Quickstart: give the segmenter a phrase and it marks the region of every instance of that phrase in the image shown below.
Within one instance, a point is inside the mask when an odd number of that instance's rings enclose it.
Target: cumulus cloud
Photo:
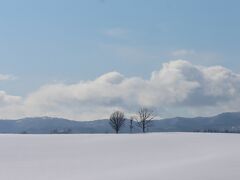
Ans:
[[[13,114],[15,116],[57,116],[79,120],[88,120],[108,117],[111,112],[115,110],[122,110],[129,114],[134,113],[141,105],[159,110],[161,117],[165,117],[182,115],[186,116],[205,115],[210,115],[226,111],[237,111],[240,104],[240,74],[235,73],[230,70],[220,66],[207,67],[195,65],[187,61],[181,60],[164,63],[160,70],[152,72],[150,79],[145,79],[138,77],[127,77],[117,72],[111,72],[103,75],[93,80],[87,81],[83,81],[73,84],[50,84],[43,86],[36,91],[31,93],[26,97],[22,97],[9,96],[4,92],[0,92],[0,105],[4,107],[4,112],[0,111],[3,117],[8,112],[8,117]]]

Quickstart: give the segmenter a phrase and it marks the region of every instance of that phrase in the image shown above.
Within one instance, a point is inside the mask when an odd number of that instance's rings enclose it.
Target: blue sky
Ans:
[[[169,52],[181,49],[194,51],[200,55],[187,60],[206,65],[219,64],[240,72],[239,63],[240,20],[239,1],[227,1],[215,0],[209,1],[205,0],[201,1],[186,0],[180,1],[152,0],[148,1],[144,0],[107,0],[103,1],[97,0],[73,0],[65,1],[61,0],[21,1],[10,0],[0,2],[0,69],[1,73],[13,74],[18,77],[18,81],[5,83],[1,87],[15,94],[25,94],[43,84],[58,81],[74,82],[81,80],[92,79],[106,72],[116,70],[126,75],[137,75],[145,77],[149,75],[151,71],[159,69],[162,63],[179,57],[168,56]],[[107,34],[112,30],[117,32]],[[120,48],[117,54],[114,50]]]
[[[211,66],[220,65],[229,69],[236,73],[240,73],[240,45],[240,13],[239,8],[240,2],[236,0],[227,1],[223,0],[203,0],[199,1],[193,0],[107,0],[46,0],[36,1],[24,0],[20,1],[14,0],[0,1],[0,73],[14,76],[13,80],[0,82],[0,90],[18,96],[25,97],[33,93],[46,84],[53,84],[58,83],[71,84],[94,79],[108,72],[116,71],[127,77],[138,77],[149,80],[152,72],[160,69],[162,64],[171,60],[183,59],[195,65]]]

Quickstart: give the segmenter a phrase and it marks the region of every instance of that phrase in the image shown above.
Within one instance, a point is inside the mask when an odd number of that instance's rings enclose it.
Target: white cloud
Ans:
[[[156,62],[159,66],[159,60],[162,55],[158,50],[156,53],[156,51],[152,49],[150,50],[146,50],[144,47],[138,46],[139,47],[121,45],[117,44],[108,44],[103,43],[99,44],[99,48],[100,48],[102,52],[109,56],[110,55],[112,59],[117,59],[124,62],[140,64],[156,64]]]
[[[11,75],[4,74],[0,74],[0,81],[10,80],[15,79],[15,77]]]
[[[195,65],[183,60],[176,60],[164,64],[160,70],[154,71],[149,79],[143,79],[139,77],[127,77],[117,72],[110,72],[90,81],[83,81],[73,84],[52,84],[46,85],[24,98],[8,95],[4,92],[0,92],[0,105],[5,107],[0,112],[0,117],[39,116],[57,116],[79,120],[88,120],[108,117],[111,112],[118,109],[125,111],[128,114],[135,112],[139,106],[147,106],[159,110],[163,117],[183,115],[185,116],[206,115],[210,115],[226,111],[232,111],[239,110],[240,102],[240,74],[235,73],[230,70],[220,66],[207,67]]]
[[[179,50],[176,50],[170,53],[170,55],[174,56],[175,57],[180,57],[178,56],[183,57],[191,55],[195,55],[197,53],[193,50],[181,49],[177,49]]]
[[[224,60],[222,57],[222,55],[220,53],[204,51],[198,51],[191,49],[176,49],[176,50],[169,52],[168,53],[168,57],[175,59],[186,59],[191,60],[192,63],[201,62],[201,64],[207,65],[208,66],[212,66],[216,64],[222,64]]]
[[[110,37],[121,37],[121,38],[126,36],[129,32],[130,31],[124,28],[116,27],[117,28],[112,28],[105,30],[104,34]]]
[[[19,96],[15,96],[9,95],[4,91],[0,91],[0,105],[1,107],[6,106],[7,106],[21,102],[21,97]]]

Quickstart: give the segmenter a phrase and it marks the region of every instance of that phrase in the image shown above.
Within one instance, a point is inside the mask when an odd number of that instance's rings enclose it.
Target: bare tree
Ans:
[[[119,131],[123,125],[124,125],[125,121],[124,113],[120,111],[115,111],[115,112],[111,114],[109,123],[110,125],[118,135]]]
[[[130,119],[130,123],[129,127],[130,129],[130,133],[133,133],[133,125],[134,117],[131,117]]]
[[[138,115],[136,117],[137,122],[137,126],[139,126],[142,130],[143,133],[145,133],[148,128],[152,125],[152,120],[154,119],[154,115],[153,111],[147,108],[140,108],[138,112]]]

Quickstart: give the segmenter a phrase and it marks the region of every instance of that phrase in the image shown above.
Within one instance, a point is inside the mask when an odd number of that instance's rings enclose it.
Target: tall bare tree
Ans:
[[[151,110],[147,108],[140,108],[136,117],[135,117],[137,121],[137,126],[139,126],[142,130],[143,133],[145,133],[148,128],[152,125],[152,121],[154,118],[154,112]]]
[[[112,113],[109,120],[110,120],[109,123],[110,125],[117,134],[118,134],[122,126],[124,125],[125,121],[124,113],[120,111],[114,111],[116,112]]]

